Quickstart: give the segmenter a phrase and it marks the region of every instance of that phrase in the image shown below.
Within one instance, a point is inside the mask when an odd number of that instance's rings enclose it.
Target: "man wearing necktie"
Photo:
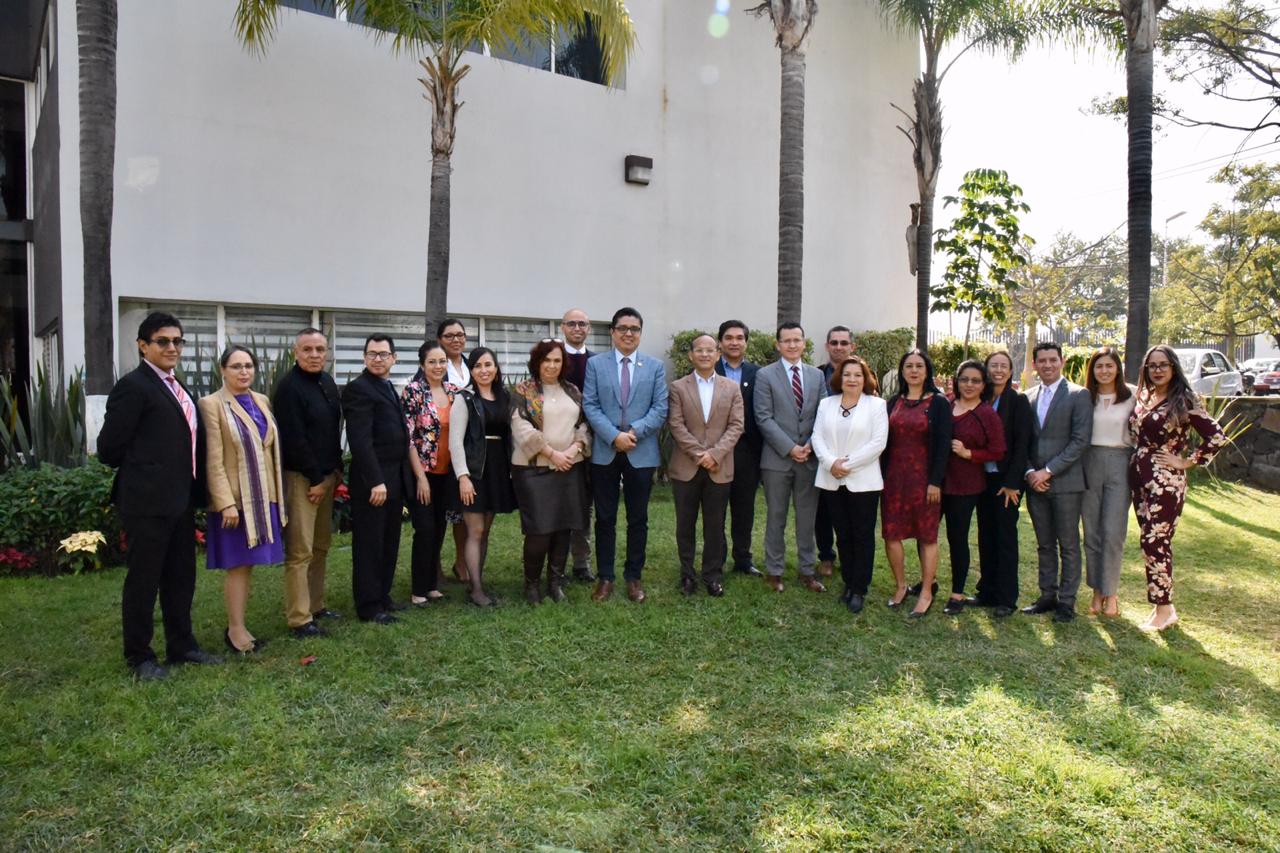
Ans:
[[[758,370],[753,405],[757,424],[764,441],[760,464],[767,509],[765,537],[766,582],[773,590],[781,592],[785,560],[785,531],[790,503],[795,505],[795,533],[801,582],[811,591],[824,592],[826,587],[814,576],[817,559],[815,520],[819,496],[815,483],[817,460],[812,450],[811,440],[819,401],[826,393],[821,370],[802,362],[805,348],[804,330],[798,323],[788,322],[777,327],[777,344],[780,360]]]
[[[1093,423],[1093,408],[1089,391],[1062,378],[1063,360],[1060,345],[1041,341],[1033,350],[1034,363],[1041,384],[1027,393],[1034,414],[1026,480],[1028,485],[1027,502],[1037,540],[1040,598],[1022,610],[1027,614],[1055,613],[1054,621],[1067,622],[1074,618],[1075,600],[1081,578],[1080,522],[1084,491],[1086,486],[1081,458],[1090,443]]]
[[[583,410],[594,434],[590,469],[596,519],[595,526],[598,582],[592,600],[605,601],[611,596],[615,580],[616,528],[620,489],[627,513],[627,540],[624,572],[629,600],[639,603],[646,599],[641,580],[647,545],[647,510],[654,472],[659,462],[658,434],[668,415],[668,395],[663,361],[638,353],[643,321],[638,310],[628,307],[616,311],[610,324],[613,349],[588,359],[583,391]]]
[[[204,504],[204,435],[193,397],[174,374],[185,342],[180,321],[169,314],[154,311],[143,320],[136,336],[142,364],[116,382],[108,398],[103,426],[96,443],[99,460],[118,469],[111,491],[127,541],[126,558],[128,567],[122,595],[122,618],[125,661],[140,681],[165,679],[168,670],[158,664],[152,645],[154,604],[159,597],[166,639],[167,663],[219,664],[222,659],[201,650],[193,634],[190,614],[195,585],[194,507]]]

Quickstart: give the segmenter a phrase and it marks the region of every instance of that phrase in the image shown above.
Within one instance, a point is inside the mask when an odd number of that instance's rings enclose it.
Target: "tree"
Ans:
[[[757,17],[768,16],[776,32],[776,43],[781,53],[781,120],[780,124],[777,323],[800,322],[802,301],[803,236],[804,220],[804,133],[805,81],[807,38],[818,11],[817,0],[765,0],[747,11]]]
[[[1030,42],[1056,32],[1072,37],[1084,32],[1093,12],[1053,2],[1023,4],[1020,0],[879,0],[883,16],[900,31],[920,34],[924,66],[912,89],[913,109],[910,113],[895,104],[908,122],[898,128],[911,143],[919,197],[918,223],[916,227],[917,301],[916,344],[923,349],[928,344],[934,204],[942,155],[943,124],[942,119],[941,86],[954,63],[972,49],[1009,53],[1015,59]],[[946,64],[940,66],[942,51],[957,42],[961,47]]]
[[[90,394],[108,394],[114,381],[113,297],[111,267],[116,121],[116,64],[118,11],[116,0],[77,0],[76,6],[79,64],[80,155],[80,209],[83,250],[84,327],[85,341],[85,391]]]
[[[976,309],[988,323],[1004,320],[1010,292],[1018,286],[1013,274],[1028,262],[1018,242],[1029,248],[1035,242],[1022,234],[1017,214],[1029,211],[1029,205],[1020,201],[1022,189],[1008,180],[1008,173],[1002,170],[978,169],[965,173],[960,188],[960,196],[944,196],[944,208],[959,203],[960,210],[949,227],[940,233],[934,248],[951,256],[941,284],[931,288],[934,309],[967,312],[963,354],[967,359],[973,314]]]
[[[451,157],[456,137],[456,118],[462,102],[458,99],[460,84],[471,68],[462,59],[467,46],[483,43],[513,50],[530,41],[547,41],[565,33],[593,32],[601,50],[598,61],[606,83],[614,81],[623,68],[635,44],[635,31],[623,0],[324,0],[327,6],[345,11],[349,19],[360,20],[373,27],[377,38],[391,38],[392,50],[423,54],[419,61],[425,76],[419,79],[432,110],[431,133],[431,171],[425,307],[425,324],[428,331],[447,315],[451,212]],[[238,0],[235,16],[236,37],[250,49],[263,53],[276,32],[282,0]]]

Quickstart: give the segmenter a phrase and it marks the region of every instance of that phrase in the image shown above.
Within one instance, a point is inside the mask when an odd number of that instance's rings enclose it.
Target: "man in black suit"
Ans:
[[[352,582],[354,602],[359,619],[388,625],[399,620],[389,611],[403,609],[405,605],[393,603],[390,594],[396,566],[402,522],[402,509],[409,477],[409,434],[401,401],[389,378],[396,359],[393,338],[377,332],[367,337],[364,347],[365,370],[344,387],[341,400],[352,458],[349,484],[352,518]]]
[[[122,595],[123,646],[126,662],[140,681],[158,680],[168,676],[151,647],[154,607],[158,595],[165,629],[167,663],[221,664],[221,659],[201,650],[193,634],[190,611],[195,587],[194,507],[204,503],[204,435],[193,397],[174,374],[184,343],[181,323],[168,313],[152,312],[138,328],[137,341],[142,363],[116,383],[108,398],[103,426],[96,443],[99,460],[118,469],[111,492],[127,539],[126,559],[128,568]]]
[[[591,328],[588,316],[582,309],[574,308],[564,313],[560,327],[566,355],[566,361],[562,373],[562,378],[572,383],[580,392],[584,386],[587,361],[596,354],[588,349],[586,344]],[[590,561],[592,550],[591,533],[592,500],[586,501],[584,525],[582,529],[571,531],[570,549],[573,561],[573,575],[576,580],[589,583],[597,580],[591,569]]]
[[[729,507],[731,516],[732,557],[735,572],[756,577],[763,575],[753,563],[751,553],[756,495],[760,482],[760,462],[762,439],[754,416],[754,387],[758,366],[745,359],[749,331],[744,322],[728,319],[717,330],[722,355],[715,365],[715,372],[737,382],[744,402],[744,432],[734,448],[734,477],[730,485]]]

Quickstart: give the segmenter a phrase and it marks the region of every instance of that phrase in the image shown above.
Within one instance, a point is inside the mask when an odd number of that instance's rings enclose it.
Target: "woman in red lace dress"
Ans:
[[[1144,357],[1136,405],[1129,421],[1136,447],[1130,462],[1130,486],[1141,533],[1140,542],[1145,564],[1149,602],[1156,606],[1140,628],[1157,632],[1178,623],[1178,616],[1172,603],[1173,569],[1171,543],[1184,502],[1187,485],[1186,470],[1196,465],[1207,465],[1228,440],[1217,423],[1204,409],[1197,394],[1189,386],[1175,352],[1165,344],[1152,347]],[[1191,452],[1190,441],[1192,429],[1202,438],[1199,447]]]

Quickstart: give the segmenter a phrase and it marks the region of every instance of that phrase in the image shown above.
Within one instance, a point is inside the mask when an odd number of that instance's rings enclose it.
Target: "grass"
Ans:
[[[400,849],[1125,849],[1280,848],[1280,576],[1280,497],[1239,486],[1200,482],[1193,489],[1175,544],[1180,628],[1153,638],[1135,628],[1148,609],[1133,529],[1126,550],[1121,620],[1101,622],[1083,616],[1068,626],[1019,615],[999,623],[978,612],[911,623],[882,607],[892,582],[881,557],[868,610],[857,617],[793,584],[780,596],[732,575],[724,600],[678,595],[670,493],[655,489],[646,605],[590,603],[586,586],[574,585],[570,604],[531,609],[519,600],[518,522],[504,519],[492,549],[493,583],[509,603],[492,611],[463,607],[455,585],[449,602],[386,628],[344,620],[331,638],[303,643],[287,638],[282,623],[279,569],[259,569],[249,622],[270,644],[260,656],[219,667],[185,667],[164,683],[137,685],[128,680],[119,652],[119,570],[90,576],[0,581],[0,847],[15,848],[335,849],[367,846]],[[218,576],[201,571],[194,615],[199,638],[213,651],[224,625]],[[350,615],[349,551],[343,547],[331,566],[332,604]],[[1023,598],[1034,596],[1031,530],[1023,520]],[[407,534],[396,595],[407,596]]]

